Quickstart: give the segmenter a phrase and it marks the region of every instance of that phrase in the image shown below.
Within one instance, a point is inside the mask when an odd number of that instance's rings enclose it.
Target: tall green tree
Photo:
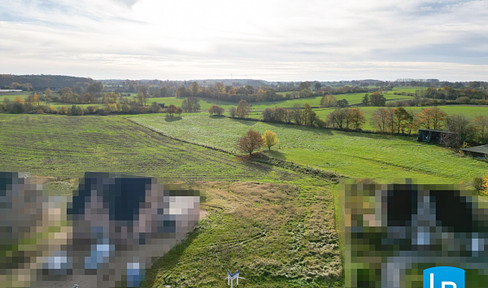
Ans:
[[[377,92],[373,92],[370,96],[369,94],[369,100],[370,106],[379,106],[377,107],[385,106],[386,102],[386,99],[381,92],[382,91],[375,91]]]
[[[200,110],[200,108],[199,99],[195,97],[191,96],[190,96],[183,100],[181,107],[182,108],[184,112],[196,112]]]
[[[394,111],[395,124],[397,129],[397,134],[404,133],[411,123],[412,123],[413,119],[413,115],[407,111],[407,110],[402,107],[397,107]]]

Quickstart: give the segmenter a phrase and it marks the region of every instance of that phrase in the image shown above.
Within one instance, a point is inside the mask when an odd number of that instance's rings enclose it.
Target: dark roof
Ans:
[[[475,153],[488,154],[488,144],[484,144],[486,145],[483,145],[467,148],[462,149],[463,151]]]

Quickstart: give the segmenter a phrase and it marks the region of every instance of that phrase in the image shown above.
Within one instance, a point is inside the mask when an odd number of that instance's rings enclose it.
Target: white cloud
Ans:
[[[99,0],[23,1],[19,0],[0,4],[0,73],[47,73],[91,76],[97,78],[148,78],[175,79],[236,77],[248,77],[275,80],[303,80],[308,79],[329,80],[361,78],[391,79],[408,77],[419,78],[438,78],[451,80],[486,79],[488,75],[487,33],[488,5],[487,1],[361,0],[337,1],[246,0],[227,1],[221,0],[183,0],[179,1],[159,0]]]

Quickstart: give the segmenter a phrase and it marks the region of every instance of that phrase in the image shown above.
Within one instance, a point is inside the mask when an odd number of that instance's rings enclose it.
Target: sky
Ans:
[[[432,78],[451,81],[488,80],[488,1],[374,0],[151,0],[0,0],[0,74],[47,74],[81,76],[97,79],[151,79],[174,80],[209,79],[260,79],[272,81],[326,81],[364,79],[392,80],[408,78],[419,79]]]

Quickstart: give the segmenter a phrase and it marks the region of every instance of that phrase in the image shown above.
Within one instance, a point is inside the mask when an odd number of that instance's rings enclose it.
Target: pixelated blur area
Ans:
[[[57,191],[46,193],[45,179],[33,177],[26,173],[0,172],[0,287],[73,287],[77,284],[79,288],[88,287],[138,287],[145,278],[145,269],[150,267],[154,261],[184,239],[199,221],[200,207],[200,192],[180,185],[159,184],[155,178],[134,176],[110,173],[86,173],[70,196],[55,196]]]
[[[345,277],[346,287],[386,287],[390,288],[409,287],[423,287],[423,269],[439,266],[451,266],[466,269],[466,287],[485,287],[488,279],[488,237],[487,220],[488,212],[486,201],[473,192],[465,191],[456,185],[428,185],[414,184],[407,180],[402,184],[345,184]]]

